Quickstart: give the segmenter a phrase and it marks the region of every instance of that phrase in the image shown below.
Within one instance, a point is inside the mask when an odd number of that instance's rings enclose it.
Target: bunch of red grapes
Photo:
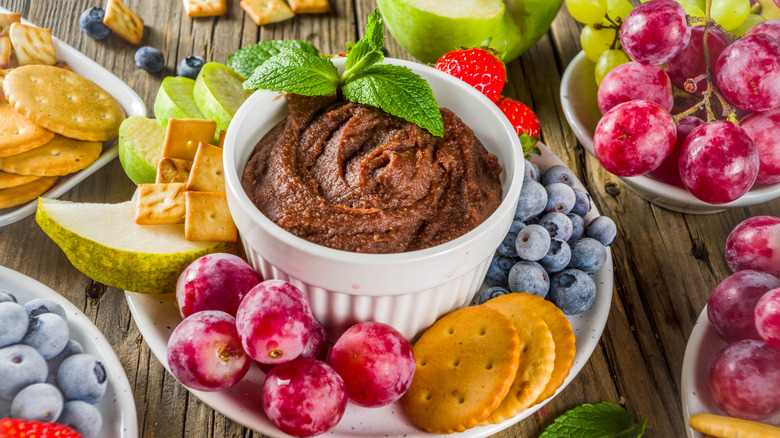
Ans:
[[[595,155],[608,171],[621,176],[647,175],[657,180],[685,188],[702,201],[713,204],[723,204],[738,199],[755,185],[780,183],[780,20],[768,20],[752,27],[740,38],[733,37],[711,20],[692,26],[683,7],[673,0],[652,0],[638,6],[627,15],[620,28],[620,45],[632,61],[618,65],[605,75],[598,89],[598,104],[603,115],[594,134]]]

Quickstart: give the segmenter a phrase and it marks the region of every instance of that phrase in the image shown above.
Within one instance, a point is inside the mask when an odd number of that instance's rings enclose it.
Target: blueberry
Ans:
[[[592,220],[587,226],[585,230],[585,236],[595,239],[602,243],[605,246],[611,246],[614,241],[617,232],[615,223],[611,218],[604,216],[599,216]]]
[[[579,239],[583,237],[585,232],[585,226],[583,217],[574,213],[567,214],[572,223],[572,236],[567,240],[575,240]]]
[[[106,391],[107,385],[107,374],[104,365],[95,356],[85,353],[73,355],[65,359],[60,366],[57,372],[57,381],[64,396],[69,400],[79,400],[94,404],[101,400]]]
[[[28,329],[21,343],[32,346],[47,360],[52,358],[60,354],[67,344],[69,337],[69,329],[67,323],[59,316],[53,313],[44,313],[30,318]]]
[[[576,200],[576,199],[573,189],[569,186],[563,183],[551,183],[551,184],[544,186],[547,194],[547,202],[544,211],[547,212],[558,212],[564,214],[569,213],[572,209]]]
[[[575,194],[575,202],[571,212],[575,214],[580,216],[584,216],[590,211],[591,205],[591,199],[589,195],[585,190],[575,187],[574,186],[573,190]]]
[[[83,348],[80,343],[76,341],[71,339],[67,343],[65,347],[62,352],[53,358],[48,360],[49,373],[55,375],[61,363],[68,357],[72,355],[82,353],[84,352]]]
[[[517,251],[516,253],[515,243],[517,234],[510,231],[506,235],[502,242],[498,245],[497,252],[501,255],[509,257],[517,257]]]
[[[19,343],[26,333],[28,326],[28,316],[23,306],[17,303],[10,301],[0,302],[0,320],[2,328],[0,331],[0,347],[3,347],[14,344]]]
[[[187,56],[181,60],[177,66],[176,75],[186,77],[192,79],[196,79],[202,68],[205,63],[204,58],[197,56]]]
[[[491,286],[507,287],[507,277],[509,271],[516,261],[509,257],[497,255],[491,260],[486,276],[486,282]]]
[[[539,177],[535,167],[530,161],[526,159],[524,165],[524,176],[523,181],[538,181]]]
[[[11,404],[11,417],[24,419],[30,421],[34,421],[53,422],[57,420],[62,412],[64,401],[61,393],[55,386],[45,383],[38,383],[27,386],[16,394]]]
[[[44,313],[52,313],[60,316],[63,320],[67,321],[67,317],[64,308],[57,302],[49,299],[37,298],[29,301],[24,304],[24,307],[30,317],[37,316]]]
[[[595,273],[605,264],[607,255],[605,247],[598,241],[594,239],[586,237],[569,243],[571,250],[571,259],[568,267],[581,270],[589,274]]]
[[[539,221],[539,225],[545,228],[549,233],[551,237],[555,237],[565,241],[570,240],[573,232],[573,225],[571,219],[565,214],[557,212],[550,212],[541,217]]]
[[[595,300],[596,292],[596,287],[594,282],[591,277],[581,270],[573,269],[567,269],[552,275],[549,295],[552,302],[566,315],[573,315],[581,313],[590,308]]]
[[[547,273],[541,265],[535,262],[527,261],[519,261],[509,270],[508,280],[509,290],[512,292],[524,292],[529,293],[543,297],[547,296],[549,288],[549,278]]]
[[[562,183],[572,187],[576,178],[571,170],[564,165],[554,165],[546,170],[542,176],[540,182],[545,186],[555,183]]]
[[[102,416],[98,409],[91,404],[78,400],[72,400],[65,403],[62,412],[57,422],[70,427],[75,430],[84,438],[97,438],[100,434],[102,427]]]
[[[0,303],[9,301],[12,302],[16,303],[18,302],[15,296],[9,292],[4,290],[0,290]]]
[[[536,261],[545,256],[550,245],[550,236],[546,229],[539,225],[528,225],[517,234],[517,238],[515,242],[515,247],[518,255],[521,259],[529,261]]]
[[[0,399],[10,400],[23,388],[31,384],[45,382],[48,373],[46,361],[35,349],[29,346],[21,344],[16,344],[11,346],[0,349],[0,376],[4,376],[0,381]]]
[[[526,224],[518,219],[514,219],[510,227],[509,232],[509,233],[513,233],[517,234],[521,229],[525,228]]]
[[[528,173],[528,174],[531,180],[538,182],[540,182],[541,174],[542,173],[540,167],[536,164],[527,160],[526,161],[527,165],[530,164],[530,170],[525,171]]]
[[[552,273],[560,271],[567,267],[570,261],[571,255],[571,250],[567,242],[557,238],[552,238],[549,249],[543,258],[541,258],[538,262],[548,273]]]
[[[136,51],[134,58],[137,67],[147,71],[151,73],[155,73],[161,71],[165,65],[164,55],[157,49],[150,46],[143,46]]]
[[[474,298],[473,302],[476,306],[484,303],[496,297],[510,293],[510,292],[507,288],[494,286],[486,289],[481,292]]]
[[[95,39],[106,39],[113,31],[103,23],[104,15],[104,10],[99,7],[93,7],[84,11],[79,18],[79,25],[82,31],[88,36]]]
[[[524,221],[543,212],[547,204],[547,193],[544,187],[539,183],[535,181],[524,181],[521,190],[516,209],[515,218]]]

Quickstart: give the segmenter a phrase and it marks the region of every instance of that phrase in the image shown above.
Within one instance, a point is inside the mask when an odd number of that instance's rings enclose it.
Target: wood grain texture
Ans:
[[[681,367],[687,338],[713,287],[730,273],[724,258],[724,244],[729,231],[742,220],[755,215],[780,214],[780,200],[749,208],[734,209],[714,215],[683,215],[652,205],[629,190],[581,147],[564,119],[559,91],[562,72],[579,51],[579,24],[563,8],[541,41],[508,66],[508,81],[503,93],[529,105],[538,114],[542,128],[542,141],[573,169],[587,187],[600,211],[614,219],[619,231],[613,250],[615,286],[608,322],[598,347],[576,379],[557,397],[530,418],[494,436],[534,438],[561,413],[580,404],[606,400],[621,403],[639,419],[647,417],[651,436],[682,437],[685,429],[679,391]],[[189,54],[224,63],[229,53],[260,40],[301,39],[312,43],[326,53],[341,53],[348,41],[355,41],[365,33],[365,18],[375,7],[373,0],[332,0],[333,11],[322,15],[302,15],[285,22],[258,27],[242,11],[237,0],[228,0],[228,13],[222,17],[187,18],[178,0],[125,0],[146,22],[142,44],[160,48],[167,60],[162,73],[149,74],[134,65],[135,48],[114,35],[103,41],[92,40],[78,30],[78,15],[96,3],[85,0],[0,0],[0,6],[19,12],[34,23],[51,28],[54,35],[86,54],[125,81],[142,97],[150,111],[162,77],[174,74],[177,62]],[[0,229],[0,264],[35,278],[59,292],[90,316],[116,350],[134,391],[141,437],[262,437],[221,415],[192,396],[166,372],[147,347],[131,317],[122,292],[94,282],[76,270],[31,217]],[[135,189],[116,159],[62,197],[70,201],[115,203],[129,199]],[[388,34],[386,46],[393,58],[412,59]]]

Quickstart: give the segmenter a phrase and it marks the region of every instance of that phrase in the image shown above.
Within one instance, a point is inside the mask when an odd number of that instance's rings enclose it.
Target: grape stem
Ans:
[[[610,24],[606,25],[601,23],[597,23],[593,24],[593,28],[597,30],[606,29],[613,29],[615,32],[615,36],[610,46],[610,50],[615,50],[618,45],[620,30],[622,26],[622,20],[619,16],[614,20],[609,17],[609,14],[605,14],[605,18]]]

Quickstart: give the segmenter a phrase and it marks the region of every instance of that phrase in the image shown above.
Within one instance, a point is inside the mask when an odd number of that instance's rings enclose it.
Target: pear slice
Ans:
[[[177,76],[170,76],[163,79],[154,103],[154,113],[155,117],[160,123],[163,130],[167,129],[167,121],[171,118],[183,119],[190,118],[204,118],[201,112],[198,108],[193,97],[193,89],[195,85],[195,81],[189,78]]]
[[[193,98],[201,113],[207,118],[216,121],[218,131],[227,129],[233,117],[238,109],[254,90],[244,90],[243,85],[245,78],[225,65],[214,62],[209,62],[204,65],[196,79],[193,91]]]
[[[183,225],[138,225],[134,222],[136,202],[132,201],[116,204],[77,203],[53,199],[39,198],[35,219],[42,229],[62,250],[75,267],[93,280],[118,289],[153,294],[174,292],[179,275],[192,261],[206,254],[217,252],[237,253],[238,246],[233,243],[207,242],[192,242],[185,240]]]
[[[165,136],[165,131],[156,120],[138,116],[131,116],[123,121],[119,128],[118,151],[120,162],[126,174],[135,184],[152,183],[156,182],[157,164],[160,159]]]

